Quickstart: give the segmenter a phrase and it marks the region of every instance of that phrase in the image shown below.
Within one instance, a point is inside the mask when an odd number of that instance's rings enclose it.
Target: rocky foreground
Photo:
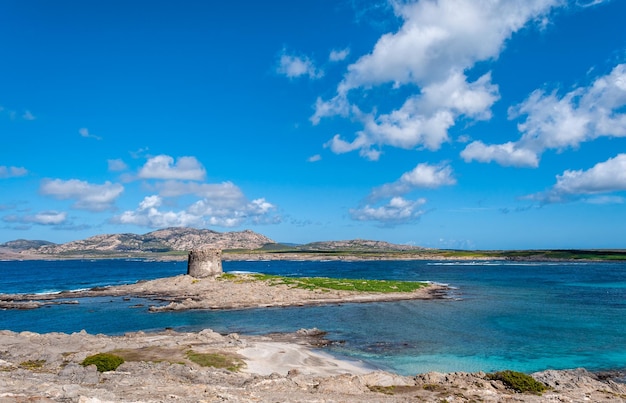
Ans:
[[[256,337],[243,337],[236,334],[221,335],[207,329],[198,333],[163,332],[159,333],[134,333],[115,337],[88,334],[83,332],[68,335],[59,333],[41,334],[21,332],[0,331],[0,402],[300,402],[586,402],[626,402],[626,385],[603,379],[582,369],[567,371],[547,371],[533,374],[534,378],[548,385],[550,389],[541,395],[515,393],[499,381],[489,380],[484,373],[431,373],[407,376],[372,370],[353,362],[340,361],[308,347],[318,332],[303,330],[291,335]],[[244,364],[238,371],[198,365],[188,359],[188,352],[203,354],[211,353],[240,359]],[[80,364],[87,356],[101,352],[113,352],[126,358],[126,362],[113,371],[99,373],[95,366],[84,366]]]

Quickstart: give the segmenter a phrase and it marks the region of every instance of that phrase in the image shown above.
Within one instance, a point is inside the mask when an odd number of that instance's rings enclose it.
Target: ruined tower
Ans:
[[[203,249],[190,250],[188,257],[188,265],[187,274],[196,278],[201,278],[213,276],[217,276],[223,273],[221,257],[221,249],[215,249],[203,248]]]

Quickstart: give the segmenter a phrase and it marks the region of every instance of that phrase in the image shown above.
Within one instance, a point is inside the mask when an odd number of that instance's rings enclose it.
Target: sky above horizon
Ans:
[[[62,243],[104,233],[146,233],[159,228],[185,226],[225,232],[252,229],[280,242],[304,243],[323,240],[368,239],[437,248],[474,249],[626,248],[626,0],[421,0],[417,1],[333,0],[204,2],[191,0],[165,1],[8,0],[0,2],[3,61],[0,65],[0,243],[18,239],[36,239]]]

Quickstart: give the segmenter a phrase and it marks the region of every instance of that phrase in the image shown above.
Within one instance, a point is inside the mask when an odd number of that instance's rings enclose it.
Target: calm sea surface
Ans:
[[[75,332],[84,329],[91,333],[120,334],[130,331],[155,331],[170,327],[183,331],[194,331],[206,328],[225,333],[259,334],[273,332],[286,332],[315,327],[329,332],[328,338],[337,342],[328,352],[361,360],[381,368],[408,375],[428,371],[487,371],[510,369],[527,372],[582,367],[592,370],[626,369],[626,263],[551,263],[399,261],[351,262],[303,262],[299,261],[235,262],[223,262],[224,271],[246,271],[295,276],[315,276],[435,281],[455,287],[448,299],[442,300],[363,304],[346,304],[318,307],[281,308],[215,312],[203,311],[149,313],[147,307],[157,302],[142,299],[102,298],[81,299],[79,305],[58,305],[28,311],[8,310],[0,311],[0,329],[41,332]],[[44,293],[126,283],[186,273],[186,262],[106,261],[34,261],[0,262],[0,293]]]

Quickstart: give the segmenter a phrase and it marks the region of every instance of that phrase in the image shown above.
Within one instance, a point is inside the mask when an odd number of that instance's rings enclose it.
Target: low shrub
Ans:
[[[99,354],[92,355],[85,358],[81,364],[82,366],[96,365],[98,371],[101,372],[113,371],[117,369],[125,361],[122,357],[109,353],[97,353]]]
[[[543,393],[547,388],[545,384],[537,381],[529,375],[519,372],[508,370],[493,373],[487,375],[487,379],[500,381],[509,388],[521,393],[528,392],[538,394]]]

